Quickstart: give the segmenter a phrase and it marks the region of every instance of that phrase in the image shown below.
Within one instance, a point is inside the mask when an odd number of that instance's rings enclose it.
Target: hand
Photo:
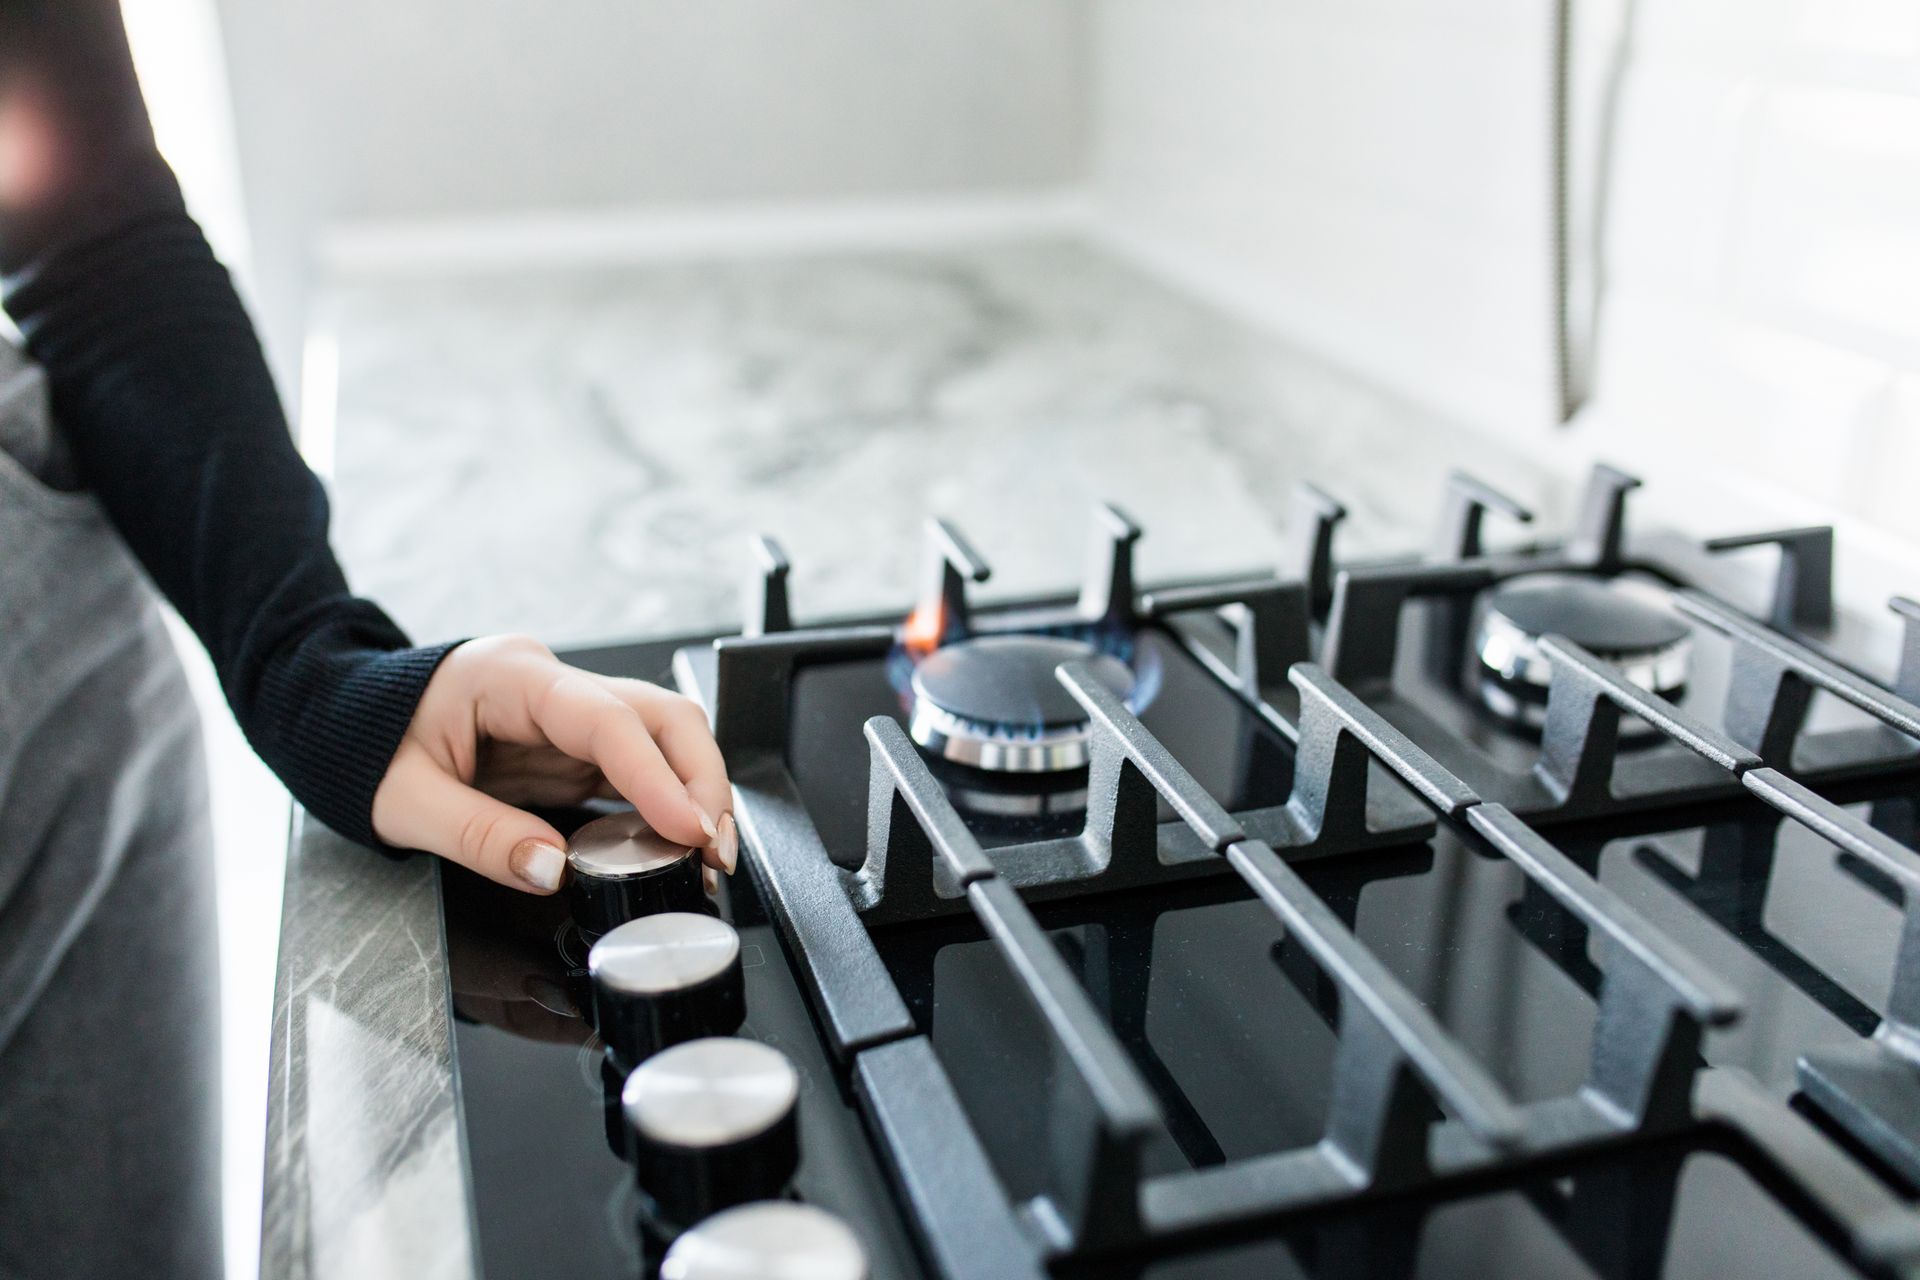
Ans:
[[[624,797],[664,837],[702,850],[707,867],[733,873],[739,847],[724,762],[697,703],[647,682],[596,675],[566,666],[535,640],[507,635],[470,641],[452,650],[438,667],[374,796],[373,831],[385,843],[437,853],[499,883],[539,895],[558,890],[565,874],[565,840],[551,825],[515,805],[575,805],[595,795]]]

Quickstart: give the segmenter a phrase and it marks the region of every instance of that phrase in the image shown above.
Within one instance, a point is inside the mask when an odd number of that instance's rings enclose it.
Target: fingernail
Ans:
[[[509,868],[530,886],[541,892],[553,892],[560,887],[566,865],[566,856],[562,850],[549,843],[536,839],[528,839],[515,846],[509,857]]]
[[[718,876],[714,869],[710,867],[702,866],[702,873],[704,889],[708,896],[717,896],[719,889],[719,881]]]
[[[720,820],[717,847],[724,869],[728,875],[732,875],[736,869],[738,856],[738,837],[736,823],[731,813],[725,813]]]
[[[715,822],[697,802],[691,802],[695,811],[699,818],[704,833],[711,844],[718,838],[718,830]]]

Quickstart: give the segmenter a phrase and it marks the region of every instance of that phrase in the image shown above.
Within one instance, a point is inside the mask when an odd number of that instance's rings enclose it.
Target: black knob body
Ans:
[[[778,1197],[793,1175],[799,1160],[797,1123],[798,1073],[783,1052],[758,1042],[730,1036],[687,1041],[650,1057],[631,1073],[622,1091],[622,1105],[632,1138],[636,1180],[652,1219],[670,1234],[732,1205]]]
[[[628,1072],[609,1055],[602,1058],[600,1076],[602,1091],[603,1125],[609,1151],[622,1162],[632,1159],[632,1141],[622,1105],[622,1092]]]
[[[811,1205],[786,1201],[764,1201],[743,1205],[715,1214],[682,1235],[669,1248],[659,1269],[660,1280],[763,1280],[774,1275],[786,1280],[865,1280],[870,1274],[865,1252],[856,1234],[837,1216]]]
[[[569,843],[570,894],[575,922],[588,936],[601,936],[626,921],[662,911],[712,912],[713,906],[705,894],[698,851],[660,837],[635,811],[604,816],[579,828]]]
[[[731,924],[705,913],[661,912],[622,923],[599,938],[590,949],[588,964],[595,1025],[612,1058],[629,1069],[658,1052],[686,1041],[733,1034],[745,1019],[740,939]]]

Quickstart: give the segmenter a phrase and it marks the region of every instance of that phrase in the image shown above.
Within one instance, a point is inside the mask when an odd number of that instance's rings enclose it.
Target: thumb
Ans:
[[[535,894],[551,894],[561,886],[566,870],[565,840],[550,824],[460,782],[422,753],[403,751],[394,761],[375,796],[374,827],[381,838],[391,844],[437,854],[501,884]]]

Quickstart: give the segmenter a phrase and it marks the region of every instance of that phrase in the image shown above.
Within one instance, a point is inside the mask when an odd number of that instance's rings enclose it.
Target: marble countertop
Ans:
[[[323,318],[339,346],[334,468],[338,542],[352,579],[424,640],[516,628],[559,643],[724,628],[735,622],[747,534],[773,533],[791,553],[796,610],[805,618],[896,608],[914,589],[921,520],[930,513],[954,518],[996,568],[988,593],[1031,594],[1070,585],[1081,569],[1090,505],[1116,500],[1146,527],[1139,564],[1146,579],[1270,568],[1279,556],[1294,481],[1314,477],[1350,507],[1341,548],[1359,554],[1419,546],[1436,518],[1447,468],[1465,465],[1553,514],[1560,493],[1497,444],[1269,341],[1084,244],[1058,239],[912,254],[832,255],[451,278],[344,280],[331,291]]]
[[[337,541],[357,590],[381,600],[421,641],[504,630],[531,631],[554,645],[732,627],[751,532],[776,534],[790,552],[799,620],[897,608],[912,596],[921,521],[930,512],[955,519],[996,568],[986,597],[1069,589],[1081,570],[1091,503],[1116,500],[1145,527],[1139,570],[1146,581],[1270,568],[1281,560],[1293,482],[1313,477],[1348,505],[1343,555],[1408,550],[1429,536],[1448,467],[1466,466],[1560,522],[1569,494],[1489,440],[1260,336],[1083,243],[1052,238],[915,253],[826,254],[540,272],[338,280],[321,314],[338,352],[333,482]],[[290,856],[274,1030],[262,1273],[267,1277],[470,1277],[476,1270],[452,1071],[446,965],[431,863],[387,861],[300,818]]]

